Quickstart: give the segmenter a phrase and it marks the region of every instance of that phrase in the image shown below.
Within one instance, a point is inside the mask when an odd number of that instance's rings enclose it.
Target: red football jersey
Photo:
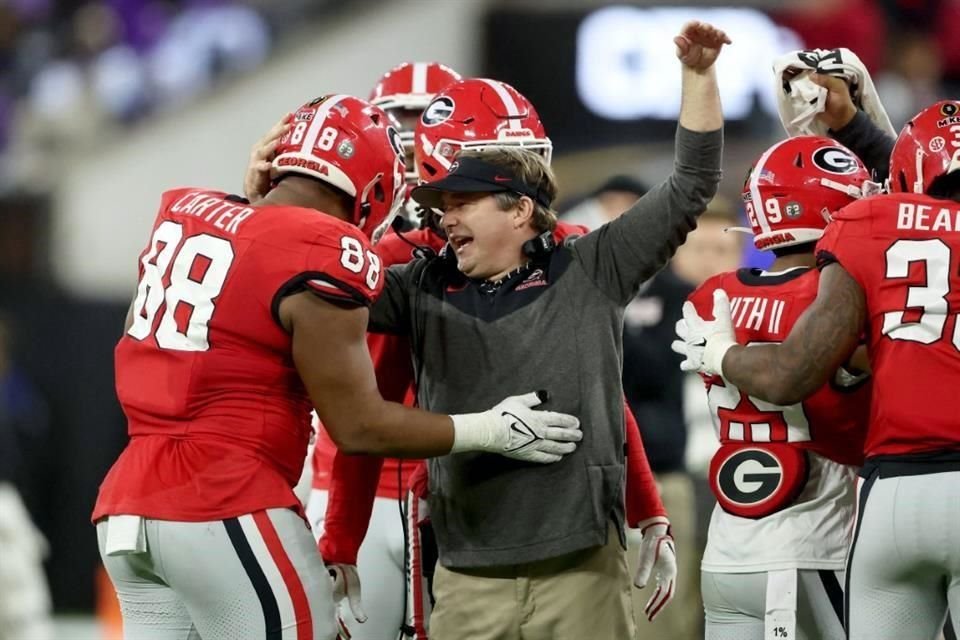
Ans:
[[[825,385],[805,401],[791,406],[780,406],[746,395],[731,383],[718,376],[710,376],[704,378],[712,415],[721,443],[754,442],[789,442],[842,464],[861,465],[863,460],[863,440],[866,432],[870,398],[869,383],[841,389],[831,384]],[[802,313],[816,298],[819,274],[815,269],[797,268],[780,273],[764,274],[758,270],[746,269],[715,275],[689,296],[701,317],[712,318],[714,289],[722,288],[729,294],[737,342],[741,344],[778,343],[784,340]]]
[[[868,344],[875,388],[866,447],[866,456],[903,454],[960,448],[960,432],[957,428],[958,392],[960,385],[960,288],[960,203],[918,195],[892,194],[857,201],[838,212],[818,245],[818,260],[822,265],[836,260],[862,287],[866,300]]]
[[[227,518],[271,507],[301,508],[292,490],[299,477],[310,433],[309,412],[312,405],[292,361],[290,336],[279,324],[278,307],[285,294],[307,288],[324,297],[351,304],[369,305],[382,289],[382,265],[363,234],[352,225],[315,210],[283,206],[250,206],[218,192],[181,188],[164,193],[150,240],[140,257],[140,281],[132,309],[133,323],[115,350],[117,394],[128,420],[130,442],[104,480],[93,517],[127,513],[177,521],[204,521]]]

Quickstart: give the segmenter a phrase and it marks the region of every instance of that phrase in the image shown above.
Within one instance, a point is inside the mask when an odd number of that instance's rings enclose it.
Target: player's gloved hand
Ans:
[[[641,522],[639,526],[642,534],[642,539],[638,553],[639,563],[633,584],[638,588],[645,588],[652,575],[655,582],[655,589],[645,606],[644,613],[651,622],[667,605],[672,600],[675,590],[677,575],[677,567],[674,541],[671,535],[669,521],[664,517],[655,517]]]
[[[579,421],[574,415],[532,409],[548,398],[547,392],[541,391],[518,396],[510,396],[491,409],[481,413],[452,415],[455,430],[454,441],[451,453],[470,451],[485,451],[528,462],[548,463],[555,462],[576,449],[576,443],[583,439]]]
[[[354,618],[361,624],[368,619],[362,605],[361,594],[361,584],[356,565],[333,563],[326,566],[333,581],[333,595],[334,603],[339,604],[343,599],[347,600]]]
[[[287,114],[282,120],[278,122],[259,140],[253,145],[244,178],[244,195],[249,201],[253,202],[265,196],[270,189],[271,177],[271,164],[280,138],[290,129],[292,122],[292,114]]]
[[[692,303],[688,301],[683,305],[683,318],[676,323],[676,331],[679,338],[671,344],[671,349],[685,358],[681,363],[681,369],[685,371],[694,371],[710,375],[718,374],[722,375],[722,360],[727,350],[737,344],[732,323],[729,298],[724,290],[718,289],[713,292],[714,299],[713,320],[709,321],[700,317]]]

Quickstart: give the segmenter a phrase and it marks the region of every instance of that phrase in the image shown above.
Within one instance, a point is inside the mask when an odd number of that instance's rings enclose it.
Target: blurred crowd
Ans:
[[[286,0],[277,3],[266,0],[6,0],[0,3],[0,149],[1,155],[24,138],[49,149],[101,132],[105,126],[133,124],[153,115],[182,107],[223,79],[247,73],[262,65],[281,38],[295,33],[303,18],[345,7],[343,0]],[[0,184],[30,178],[8,164],[0,176]]]
[[[960,49],[954,40],[960,29],[960,3],[956,0],[792,0],[773,12],[774,19],[779,23],[796,31],[808,48],[831,48],[843,46],[857,53],[876,82],[878,91],[893,122],[898,126],[924,106],[948,95],[955,95],[960,87]]]

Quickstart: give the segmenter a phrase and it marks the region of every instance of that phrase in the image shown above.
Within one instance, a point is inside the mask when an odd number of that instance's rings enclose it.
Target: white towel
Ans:
[[[842,77],[849,84],[854,102],[878,126],[892,136],[897,135],[881,103],[872,79],[859,57],[847,48],[832,49],[815,49],[794,51],[781,56],[774,61],[775,89],[778,99],[778,110],[782,124],[790,137],[801,135],[828,135],[828,127],[816,119],[816,115],[824,111],[827,93],[826,89],[814,83],[810,78],[812,73],[827,74]]]

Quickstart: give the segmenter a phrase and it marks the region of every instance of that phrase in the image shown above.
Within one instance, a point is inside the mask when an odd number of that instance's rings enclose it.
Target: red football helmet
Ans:
[[[445,176],[457,153],[463,150],[499,146],[515,146],[539,150],[549,164],[552,154],[552,144],[546,133],[538,115],[530,101],[510,85],[495,80],[474,78],[459,81],[449,86],[438,94],[425,109],[416,127],[414,147],[418,172],[420,180],[435,180]]]
[[[293,116],[293,126],[280,140],[272,166],[275,179],[286,173],[296,173],[317,179],[336,187],[355,199],[353,222],[375,243],[389,226],[403,202],[405,183],[403,179],[403,155],[399,134],[383,110],[355,97],[344,95],[330,95],[318,98],[298,109]]]
[[[891,153],[889,187],[892,192],[925,193],[937,178],[960,169],[960,101],[942,101],[926,108],[914,117],[903,127]]]
[[[413,157],[413,148],[414,128],[423,110],[427,106],[437,93],[452,83],[461,79],[461,75],[443,64],[435,62],[405,62],[384,74],[375,86],[370,95],[369,101],[385,110],[394,120],[394,125],[398,128],[407,158],[406,179],[414,185],[417,181],[417,172]]]
[[[764,250],[817,241],[821,237],[832,213],[864,195],[864,184],[869,182],[869,173],[857,156],[832,139],[814,136],[799,136],[782,141],[772,146],[762,155],[749,172],[743,190],[743,200],[756,247]]]

